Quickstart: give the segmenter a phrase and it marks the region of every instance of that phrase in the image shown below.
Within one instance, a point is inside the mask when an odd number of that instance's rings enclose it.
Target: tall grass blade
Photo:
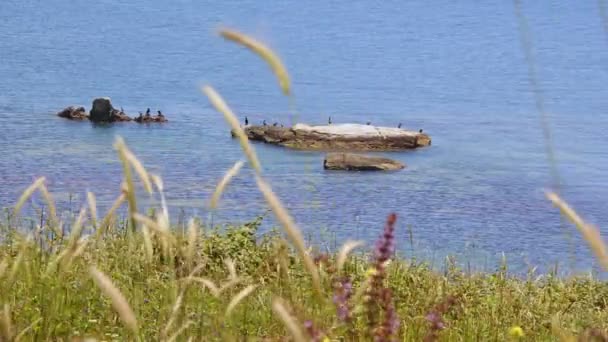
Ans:
[[[229,124],[239,139],[241,146],[251,165],[257,173],[261,173],[261,166],[254,149],[249,142],[247,135],[239,124],[239,121],[220,95],[210,86],[204,86],[202,89],[203,93],[207,96],[214,107],[221,113],[222,113],[225,119]]]
[[[305,243],[301,232],[278,198],[274,193],[269,185],[260,177],[256,176],[257,185],[270,207],[281,224],[284,228],[292,243],[295,247],[298,254],[302,260],[307,270],[312,277],[313,285],[318,295],[321,295],[321,288],[319,274],[317,269],[310,255],[307,253]]]
[[[249,295],[255,290],[257,286],[255,285],[249,285],[232,298],[227,307],[225,314],[226,317],[229,317],[232,312],[237,305],[245,298]]]
[[[262,58],[267,62],[278,79],[280,87],[285,95],[291,95],[291,82],[287,70],[278,56],[269,48],[260,42],[238,31],[230,29],[220,29],[220,35],[226,39],[242,45],[251,50]]]
[[[167,342],[171,342],[176,341],[179,336],[188,328],[193,324],[194,324],[194,322],[189,320],[181,326],[176,331],[167,341]],[[192,340],[192,338],[191,336],[188,340],[188,341]]]
[[[137,320],[134,313],[123,294],[120,291],[106,275],[93,266],[89,267],[89,273],[97,285],[102,291],[111,301],[114,308],[119,315],[124,325],[136,335],[138,331]]]
[[[336,268],[337,272],[341,272],[342,269],[347,259],[349,254],[356,248],[361,246],[365,243],[362,241],[346,241],[341,248],[338,254],[336,265]]]
[[[226,173],[216,187],[211,199],[210,204],[210,209],[215,209],[220,198],[226,187],[229,183],[232,178],[236,176],[244,164],[244,161],[237,161]]]
[[[137,211],[137,203],[135,189],[130,162],[127,157],[126,146],[124,141],[121,137],[117,137],[116,141],[114,146],[117,151],[123,167],[123,172],[125,179],[126,187],[125,191],[126,191],[127,200],[129,205],[129,213],[131,230],[134,231],[135,229],[135,225],[133,221],[133,216]]]
[[[17,342],[21,341],[22,338],[30,331],[41,321],[42,321],[42,318],[39,318],[37,319],[31,323],[25,328],[15,336],[14,341]]]
[[[4,304],[2,315],[0,319],[0,325],[2,336],[2,341],[12,341],[14,334],[14,329],[12,324],[10,307],[9,304]]]
[[[61,234],[61,230],[56,227],[58,222],[57,213],[55,202],[44,182],[39,186],[39,190],[43,197],[46,203],[48,208],[49,216],[48,220],[50,228],[57,234]]]
[[[93,227],[93,228],[97,228],[97,211],[96,200],[95,195],[91,192],[87,192],[87,200],[91,219],[91,223]]]
[[[296,342],[303,342],[307,341],[304,334],[300,328],[300,324],[298,324],[294,318],[290,315],[284,305],[282,300],[277,298],[273,300],[272,308],[275,313],[281,320],[284,324],[289,332],[292,336]]]
[[[546,196],[554,205],[560,209],[561,213],[575,225],[581,233],[598,259],[604,270],[608,271],[608,254],[606,246],[601,236],[599,229],[587,223],[557,194],[553,192],[546,193]]]
[[[21,211],[22,207],[25,203],[33,194],[43,183],[45,181],[45,177],[40,177],[29,186],[22,194],[16,204],[13,210],[13,217],[18,217],[18,216]]]
[[[186,260],[188,265],[192,265],[194,259],[195,253],[197,247],[198,235],[199,227],[196,221],[190,218],[188,225],[188,242],[186,252]]]
[[[122,192],[117,199],[114,202],[104,217],[100,226],[100,228],[97,232],[97,236],[100,236],[103,232],[105,230],[109,229],[110,225],[110,221],[111,221],[114,215],[114,214],[118,209],[124,202],[126,199],[126,195]]]

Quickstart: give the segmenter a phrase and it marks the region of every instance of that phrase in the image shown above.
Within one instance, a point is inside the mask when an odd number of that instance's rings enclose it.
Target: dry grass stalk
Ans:
[[[152,184],[148,173],[141,162],[137,158],[128,148],[125,144],[125,155],[127,159],[130,163],[140,178],[144,186],[144,188],[150,195],[152,192]]]
[[[0,325],[2,336],[2,340],[7,341],[12,341],[14,336],[14,332],[12,324],[10,308],[9,304],[4,304],[3,310],[2,312],[2,316],[0,320]]]
[[[103,231],[108,229],[110,225],[110,223],[114,215],[114,214],[118,209],[124,202],[127,196],[123,193],[119,195],[119,196],[114,202],[104,217],[100,226],[98,230],[97,231],[97,236],[101,235]]]
[[[2,278],[3,277],[5,273],[8,268],[8,257],[5,257],[0,264],[0,278]]]
[[[229,279],[237,279],[238,277],[236,270],[236,266],[233,260],[231,259],[225,259],[224,262],[229,272]]]
[[[161,177],[157,175],[151,174],[150,177],[152,181],[157,188],[158,191],[161,198],[161,204],[162,212],[164,221],[161,222],[161,217],[159,214],[158,218],[159,224],[168,227],[169,223],[169,215],[168,208],[164,194],[164,185]]]
[[[151,263],[153,260],[153,246],[150,231],[147,226],[143,223],[141,230],[142,228],[142,234],[143,236],[145,253],[147,262]]]
[[[255,290],[257,286],[253,285],[249,285],[242,290],[236,295],[232,298],[227,307],[225,315],[227,317],[229,317],[232,312],[237,305],[245,298]]]
[[[337,259],[336,268],[337,272],[341,271],[347,259],[349,254],[356,248],[361,246],[364,244],[363,241],[351,241],[349,240],[344,243],[339,252]]]
[[[93,266],[89,267],[89,273],[97,285],[107,297],[109,297],[115,310],[119,315],[125,326],[135,334],[137,334],[138,329],[137,324],[137,320],[133,311],[125,298],[121,292],[105,274]]]
[[[191,266],[194,259],[195,253],[197,246],[198,234],[199,227],[196,220],[190,219],[188,225],[188,242],[186,251],[185,255],[187,264]]]
[[[45,177],[40,177],[35,181],[23,192],[15,206],[13,210],[13,216],[16,217],[18,216],[22,208],[22,207],[25,203],[33,194],[44,182],[45,181]]]
[[[211,198],[210,205],[210,209],[215,209],[220,198],[226,187],[234,176],[236,176],[244,164],[244,161],[237,161],[226,173],[216,187],[214,192]]]
[[[97,226],[97,211],[96,200],[95,195],[91,192],[87,192],[87,199],[90,215],[92,225],[95,229]]]
[[[306,268],[312,277],[313,285],[318,295],[321,294],[321,288],[318,270],[309,254],[306,251],[305,243],[302,235],[299,229],[270,187],[261,177],[256,176],[256,180],[259,188],[279,221],[284,228],[295,247]]]
[[[176,300],[172,308],[171,315],[162,333],[163,338],[166,339],[172,326],[176,319],[180,308],[181,308],[183,301],[184,294],[187,287],[184,287],[180,292],[176,299]]]
[[[176,340],[182,333],[194,323],[194,322],[190,320],[186,322],[181,326],[176,331],[167,341],[168,342],[172,342]],[[192,338],[189,338],[188,341],[192,340]]]
[[[281,89],[285,95],[290,95],[291,89],[290,79],[287,71],[280,58],[269,48],[260,42],[240,32],[229,29],[220,29],[220,35],[226,39],[235,42],[244,46],[256,53],[268,63],[278,79]]]
[[[57,213],[55,203],[53,198],[45,184],[44,185],[44,181],[39,187],[39,191],[40,191],[46,203],[48,208],[49,216],[48,220],[50,228],[59,236],[61,236],[61,230],[55,226],[58,222]]]
[[[67,249],[71,251],[74,251],[77,243],[80,238],[82,231],[83,227],[83,223],[86,213],[86,208],[81,208],[81,209],[77,218],[72,228],[69,238],[68,242]]]
[[[190,282],[196,282],[201,284],[205,286],[211,293],[214,297],[219,298],[220,292],[219,288],[216,286],[214,282],[208,279],[200,277],[189,277],[186,279]]]
[[[244,131],[239,124],[239,120],[237,118],[227,105],[220,95],[210,86],[204,86],[202,89],[203,93],[207,96],[214,107],[222,114],[237,136],[244,152],[252,166],[257,173],[261,173],[261,166],[254,149],[249,142],[248,138]]]
[[[28,332],[32,330],[34,326],[36,326],[41,320],[42,322],[42,318],[38,318],[21,331],[20,333],[15,336],[14,341],[16,342],[21,341],[21,340]]]
[[[24,260],[31,237],[29,235],[28,237],[20,242],[21,244],[19,253],[16,258],[11,268],[11,270],[8,276],[7,283],[11,285],[14,281],[16,277],[19,272]]]
[[[281,320],[284,324],[296,342],[303,342],[307,341],[304,334],[300,328],[301,325],[289,314],[283,303],[282,299],[274,299],[272,304],[272,308],[275,313]]]
[[[126,146],[123,139],[120,137],[118,137],[115,142],[114,146],[117,151],[122,164],[126,187],[125,191],[127,196],[127,200],[129,204],[129,215],[132,220],[134,214],[137,213],[137,203],[133,178],[130,163],[127,157]],[[132,222],[131,227],[134,231],[134,225]]]
[[[587,223],[562,199],[555,192],[550,192],[545,195],[554,205],[560,209],[561,213],[569,219],[573,223],[574,223],[581,233],[598,259],[604,270],[608,271],[608,254],[606,246],[601,236],[599,229]]]

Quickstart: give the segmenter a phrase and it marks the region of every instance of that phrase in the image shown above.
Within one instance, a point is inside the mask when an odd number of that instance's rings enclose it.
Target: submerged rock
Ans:
[[[368,125],[354,124],[337,124],[321,126],[311,126],[303,124],[297,124],[292,127],[264,126],[245,126],[244,130],[250,140],[259,141],[304,150],[357,151],[388,151],[412,149],[431,145],[431,138],[425,133],[410,131],[399,128],[380,127]],[[231,135],[235,135],[233,130]]]
[[[72,120],[85,120],[89,118],[89,116],[86,111],[85,107],[70,106],[57,113],[58,116],[64,118]]]
[[[388,158],[371,156],[351,153],[328,153],[325,158],[323,165],[325,170],[336,170],[359,171],[390,171],[399,170],[405,168],[405,165],[397,161]]]

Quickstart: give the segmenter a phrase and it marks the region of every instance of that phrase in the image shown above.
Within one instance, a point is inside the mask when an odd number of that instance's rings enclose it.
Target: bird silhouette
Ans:
[[[150,113],[150,108],[147,108],[146,115],[148,115],[149,117]]]
[[[331,115],[328,120],[328,124],[331,125],[332,123]]]
[[[371,122],[367,122],[366,125],[371,125]]]
[[[249,125],[249,121],[247,117],[245,117],[245,124],[246,126]]]
[[[263,120],[263,126],[266,126],[267,125],[266,120]]]
[[[400,122],[397,127],[400,128],[402,127],[402,125]]]
[[[423,133],[423,129],[421,129],[420,128],[419,133]]]

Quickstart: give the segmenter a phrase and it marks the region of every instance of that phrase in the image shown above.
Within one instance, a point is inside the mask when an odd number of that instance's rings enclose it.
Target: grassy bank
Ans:
[[[553,340],[557,333],[588,334],[608,328],[608,284],[591,279],[562,280],[550,277],[511,278],[504,268],[493,274],[466,275],[455,267],[441,274],[405,260],[384,261],[383,257],[390,257],[391,231],[378,226],[379,244],[374,250],[344,257],[312,253],[319,274],[320,292],[316,292],[307,269],[281,236],[275,233],[258,238],[257,221],[243,226],[208,230],[192,222],[187,232],[131,231],[126,227],[108,225],[101,233],[78,239],[74,235],[52,240],[39,236],[27,242],[7,227],[2,228],[8,238],[0,246],[1,263],[0,300],[4,307],[2,326],[3,341],[19,336],[23,340],[66,339],[85,336],[106,340],[188,340],[227,340],[244,338],[278,340],[299,334],[287,329],[286,318],[308,340],[368,340],[374,335],[388,341],[393,337],[399,340],[508,340],[520,335],[519,326],[527,340]],[[91,267],[104,273],[117,289],[108,288]]]

